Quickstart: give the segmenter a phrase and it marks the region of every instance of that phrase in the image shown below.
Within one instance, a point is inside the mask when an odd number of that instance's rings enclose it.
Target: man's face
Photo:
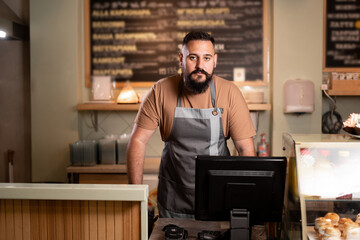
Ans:
[[[183,46],[182,51],[179,55],[180,67],[181,65],[185,85],[189,90],[195,93],[199,93],[203,92],[207,89],[212,78],[213,72],[216,65],[217,60],[217,56],[214,51],[214,48],[211,41],[201,40],[191,40],[187,45]]]

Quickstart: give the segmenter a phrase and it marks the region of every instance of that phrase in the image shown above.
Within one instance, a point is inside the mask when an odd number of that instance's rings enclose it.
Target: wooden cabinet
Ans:
[[[123,239],[144,240],[148,239],[148,214],[147,210],[148,200],[148,186],[144,185],[105,185],[83,184],[56,184],[0,183],[0,239],[92,239],[96,240],[105,239]]]

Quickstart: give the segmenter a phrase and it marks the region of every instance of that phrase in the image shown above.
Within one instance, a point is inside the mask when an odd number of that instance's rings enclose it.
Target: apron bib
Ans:
[[[181,107],[181,95],[183,84],[181,79],[179,87],[179,91],[172,130],[168,140],[166,142],[162,153],[159,173],[158,196],[158,205],[160,217],[193,217],[195,205],[195,157],[198,155],[230,155],[229,151],[226,144],[226,139],[223,132],[221,113],[222,109],[216,107],[216,93],[213,79],[210,84],[211,98],[213,108],[204,109],[186,108]]]

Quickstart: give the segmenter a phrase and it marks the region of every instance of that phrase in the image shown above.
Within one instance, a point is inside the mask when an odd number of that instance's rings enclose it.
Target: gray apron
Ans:
[[[158,207],[160,217],[175,217],[179,218],[184,217],[193,217],[195,205],[195,156],[200,155],[230,155],[226,142],[223,130],[221,115],[223,110],[216,107],[216,93],[213,79],[210,84],[211,98],[213,108],[204,109],[186,108],[181,107],[181,94],[184,81],[180,80],[179,91],[172,130],[168,140],[166,142],[162,154],[159,173],[158,196]]]

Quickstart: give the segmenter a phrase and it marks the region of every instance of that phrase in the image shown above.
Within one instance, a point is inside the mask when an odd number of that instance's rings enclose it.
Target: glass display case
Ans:
[[[284,239],[321,239],[321,234],[331,234],[330,230],[326,230],[326,228],[335,228],[334,235],[341,234],[338,238],[322,238],[325,239],[360,239],[360,225],[356,222],[357,216],[360,212],[360,139],[355,138],[347,135],[337,134],[311,134],[307,135],[291,134],[285,133],[283,136],[283,151],[288,160],[288,167],[287,190],[285,198],[285,206],[282,237]],[[341,222],[325,220],[329,226],[325,226],[319,229],[320,217],[324,217],[328,213],[336,213]],[[354,231],[350,232],[349,224],[345,224],[341,223],[346,218],[352,219]],[[315,221],[317,218],[317,227],[315,232]],[[360,224],[360,214],[358,221]]]

